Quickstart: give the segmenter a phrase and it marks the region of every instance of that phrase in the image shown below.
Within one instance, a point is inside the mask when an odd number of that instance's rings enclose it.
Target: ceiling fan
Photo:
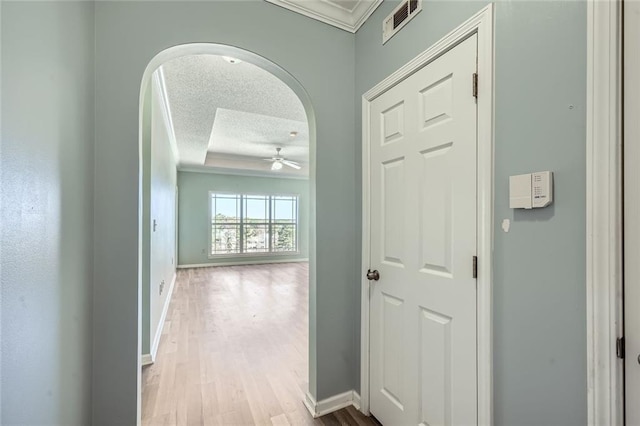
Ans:
[[[280,155],[281,148],[276,148],[277,153],[274,157],[270,158],[264,158],[263,161],[272,161],[271,170],[281,170],[283,167],[283,165],[299,170],[301,169],[301,166],[297,163],[286,159]]]

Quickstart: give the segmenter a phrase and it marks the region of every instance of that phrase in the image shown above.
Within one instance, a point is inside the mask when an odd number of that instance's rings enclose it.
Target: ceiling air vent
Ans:
[[[406,0],[393,10],[393,11],[383,22],[383,44],[385,43],[402,28],[418,13],[422,10],[422,0]]]

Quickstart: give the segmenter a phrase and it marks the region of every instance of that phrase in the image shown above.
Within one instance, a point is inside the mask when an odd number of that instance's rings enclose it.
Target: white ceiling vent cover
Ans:
[[[393,10],[393,11],[383,22],[383,44],[385,43],[402,28],[416,15],[422,10],[422,0],[406,0]]]

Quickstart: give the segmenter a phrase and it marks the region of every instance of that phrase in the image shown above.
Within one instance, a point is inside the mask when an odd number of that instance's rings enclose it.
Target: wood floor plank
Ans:
[[[187,395],[187,424],[190,426],[195,426],[204,425],[205,423],[203,412],[202,391],[202,387],[200,383],[189,384]]]
[[[162,333],[155,364],[143,368],[142,422],[145,426],[168,425],[283,425],[346,425],[369,426],[377,424],[351,407],[314,420],[302,402],[308,387],[308,265],[304,263],[202,268],[179,271]]]
[[[207,421],[216,423],[214,419],[217,419],[221,412],[219,408],[217,392],[216,385],[215,383],[206,383],[201,385],[202,412],[203,420],[204,425],[204,419],[207,419]]]
[[[347,424],[361,426],[379,425],[375,418],[370,417],[366,417],[353,406],[350,406],[340,411],[344,411],[354,421],[351,421]]]
[[[290,426],[290,424],[285,414],[281,414],[279,415],[271,418],[271,424],[274,426]]]
[[[184,363],[179,363],[176,367],[176,377],[173,390],[175,404],[176,424],[179,425],[187,425],[188,417],[187,386],[188,388],[187,379],[187,365]]]
[[[336,416],[335,413],[331,413],[321,417],[318,419],[321,423],[322,425],[327,426],[344,426],[344,425],[340,423],[340,422]]]
[[[147,384],[144,388],[146,394],[142,402],[142,418],[152,418],[154,415],[154,409],[156,402],[159,390],[159,384]]]
[[[300,401],[296,410],[291,412],[287,412],[286,415],[290,423],[290,424],[298,426],[310,426],[321,425],[321,422],[311,416],[306,408],[302,402]]]

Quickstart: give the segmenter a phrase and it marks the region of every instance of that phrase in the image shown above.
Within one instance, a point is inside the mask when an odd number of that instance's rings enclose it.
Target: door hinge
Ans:
[[[478,97],[478,75],[477,73],[473,73],[472,80],[472,91],[473,97],[477,99]]]
[[[616,356],[621,359],[625,359],[625,338],[621,337],[616,339]]]
[[[473,256],[472,262],[473,278],[477,278],[478,267],[477,264],[477,256]]]

